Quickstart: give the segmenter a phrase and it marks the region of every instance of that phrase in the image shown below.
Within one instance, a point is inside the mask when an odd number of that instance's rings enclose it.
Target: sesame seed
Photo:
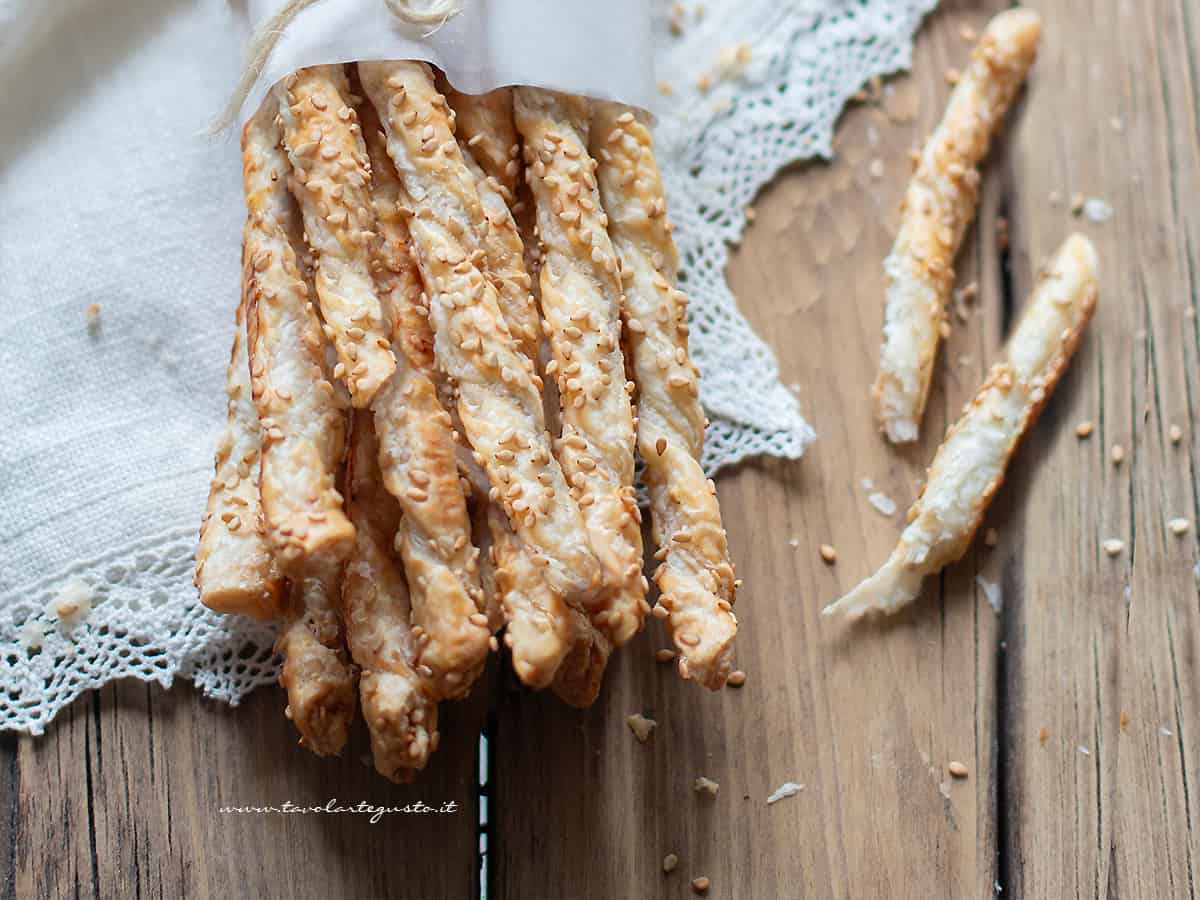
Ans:
[[[945,79],[947,83],[952,86],[957,84],[961,78],[961,74],[957,68],[948,68],[944,74]]]
[[[1169,429],[1169,438],[1172,444],[1179,444],[1183,437],[1183,430],[1176,424],[1172,424]]]
[[[978,35],[975,29],[968,26],[963,26],[959,33],[962,40],[966,42],[973,42],[977,39]]]
[[[1110,456],[1113,465],[1120,466],[1125,458],[1125,452],[1123,447],[1118,444],[1114,444],[1111,449]]]
[[[663,873],[669,873],[673,871],[677,868],[679,861],[678,855],[674,853],[668,853],[664,858],[662,864]]]
[[[1093,433],[1094,427],[1093,423],[1089,420],[1081,422],[1076,426],[1075,433],[1078,438],[1082,439],[1086,439]]]
[[[655,658],[656,662],[663,663],[669,662],[673,660],[675,656],[673,649],[661,648],[655,651]]]
[[[661,457],[664,454],[667,447],[667,440],[663,437],[659,437],[656,442],[655,447],[657,455]]]
[[[1071,213],[1076,216],[1078,216],[1082,213],[1086,200],[1081,193],[1074,193],[1071,198],[1070,205]]]
[[[1102,547],[1105,553],[1111,557],[1115,557],[1123,551],[1125,544],[1121,539],[1111,538],[1113,539],[1107,539],[1103,542]]]
[[[710,886],[711,882],[709,878],[705,876],[700,876],[695,878],[691,881],[691,885],[694,892],[702,894],[707,892]]]
[[[741,670],[736,670],[731,672],[727,679],[727,684],[732,687],[739,688],[745,684],[747,676],[745,672]]]
[[[956,778],[965,778],[969,776],[969,771],[965,764],[959,761],[951,761],[948,766],[948,771],[950,775]]]
[[[1168,526],[1172,533],[1177,536],[1181,536],[1187,533],[1190,528],[1190,522],[1185,518],[1175,518],[1168,521]]]
[[[885,168],[882,159],[875,158],[871,161],[868,168],[869,175],[876,180],[881,179],[885,173]]]

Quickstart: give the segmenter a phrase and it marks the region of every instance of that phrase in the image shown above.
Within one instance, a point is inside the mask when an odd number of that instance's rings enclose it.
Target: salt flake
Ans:
[[[794,795],[804,790],[804,785],[789,781],[784,783],[768,796],[766,803],[771,805],[783,799]]]
[[[983,592],[987,601],[997,615],[1001,613],[1003,604],[1003,600],[1001,590],[999,584],[991,582],[985,579],[980,575],[976,575],[975,580]]]
[[[897,509],[896,503],[888,495],[881,492],[875,492],[868,495],[868,500],[875,509],[885,516],[890,516],[894,515]]]

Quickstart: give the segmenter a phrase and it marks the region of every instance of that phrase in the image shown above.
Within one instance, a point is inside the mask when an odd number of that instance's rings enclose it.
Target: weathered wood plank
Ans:
[[[1194,530],[1182,538],[1168,531],[1168,519],[1197,516],[1193,438],[1174,446],[1168,435],[1172,422],[1194,434],[1194,399],[1197,395],[1196,285],[1200,151],[1197,141],[1197,11],[1187,0],[1131,4],[1062,0],[1048,17],[1040,81],[1009,163],[1015,256],[1014,280],[1018,295],[1027,293],[1035,264],[1073,227],[1095,238],[1103,265],[1100,309],[1080,358],[1032,440],[1007,492],[1008,529],[1018,541],[1006,552],[1006,588],[1010,594],[1006,742],[1011,761],[1005,797],[1012,841],[1007,865],[1011,893],[1023,897],[1195,896],[1197,875],[1198,679],[1196,644],[1200,623],[1193,569],[1196,559]],[[1073,219],[1065,204],[1050,206],[1049,192],[1101,197],[1116,211],[1104,225]],[[1084,443],[1072,436],[1074,422],[1094,419],[1097,433]],[[1101,548],[1106,538],[1125,541],[1125,551],[1111,558]],[[1117,443],[1125,450],[1125,464],[1114,467],[1108,455]]]
[[[168,692],[136,682],[122,682],[82,698],[62,714],[42,738],[15,741],[6,787],[15,790],[16,811],[4,895],[12,897],[139,897],[150,898],[264,896],[323,897],[469,897],[477,892],[474,784],[476,739],[487,699],[483,685],[478,700],[445,708],[443,744],[420,784],[398,787],[374,774],[364,732],[357,733],[341,759],[320,760],[297,748],[295,732],[282,715],[283,693],[276,689],[261,689],[237,710],[203,699],[187,684]],[[433,807],[454,800],[459,808],[454,814],[388,815],[372,825],[367,814],[240,814],[219,812],[224,806],[323,805],[333,799],[346,806],[398,807],[421,800]]]
[[[740,602],[739,662],[750,675],[745,688],[710,696],[652,661],[653,649],[665,643],[656,626],[617,657],[600,704],[584,714],[563,709],[551,697],[510,696],[499,713],[494,896],[688,896],[692,876],[712,878],[712,895],[764,897],[981,896],[992,891],[997,853],[992,774],[997,618],[973,585],[976,571],[991,571],[989,553],[976,554],[931,586],[921,604],[889,625],[845,631],[819,619],[820,608],[882,561],[895,541],[901,517],[884,518],[869,505],[860,479],[868,477],[904,509],[945,424],[974,389],[999,338],[1000,281],[994,241],[971,241],[962,261],[963,278],[985,280],[981,305],[995,314],[974,318],[952,338],[928,419],[930,436],[919,449],[897,456],[875,435],[867,393],[875,372],[882,315],[882,261],[893,239],[898,205],[909,170],[908,150],[934,125],[949,91],[943,71],[968,55],[959,28],[987,19],[979,5],[949,4],[920,38],[915,76],[898,82],[882,104],[850,112],[840,130],[836,163],[803,167],[780,178],[756,203],[757,219],[730,268],[731,283],[760,334],[771,335],[787,382],[798,382],[821,440],[800,464],[763,460],[722,476],[718,483],[733,551],[745,583]],[[649,745],[637,745],[624,718],[640,710],[660,723]],[[803,783],[806,791],[768,808],[765,797],[786,780]],[[690,785],[701,774],[722,784],[715,801],[694,795]],[[1001,186],[989,184],[983,233],[992,234]],[[944,765],[962,759],[973,771],[969,781],[950,783]],[[825,566],[816,549],[824,541],[838,548],[837,566]],[[678,871],[664,877],[660,860],[671,851],[682,858]],[[870,175],[875,158],[886,164],[882,179]]]

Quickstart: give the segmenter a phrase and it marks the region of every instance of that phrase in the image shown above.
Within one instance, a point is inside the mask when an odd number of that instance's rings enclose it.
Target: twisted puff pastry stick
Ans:
[[[402,512],[395,543],[402,556],[413,608],[413,631],[420,645],[417,664],[427,668],[438,685],[438,696],[455,697],[466,694],[486,663],[491,633],[486,612],[464,488],[457,467],[456,433],[451,417],[441,405],[435,382],[433,340],[420,276],[409,252],[409,233],[402,205],[401,186],[386,151],[386,143],[373,108],[364,103],[363,121],[373,173],[372,195],[379,231],[373,268],[385,311],[393,321],[391,341],[397,365],[395,373],[379,390],[371,404],[379,447],[379,466],[385,488],[399,501]]]
[[[515,202],[520,178],[520,147],[513,114],[513,89],[505,87],[478,95],[461,94],[446,85],[443,91],[456,115],[456,133],[486,176],[493,178],[500,187],[503,200],[511,206]]]
[[[389,341],[389,331],[369,267],[376,224],[369,193],[370,169],[366,150],[351,105],[348,84],[342,66],[320,66],[299,70],[276,87],[285,146],[295,175],[293,189],[302,211],[306,234],[316,256],[316,290],[329,337],[340,359],[334,375],[345,380],[355,407],[365,407],[396,368]]]
[[[379,451],[371,416],[360,412],[353,415],[349,469],[347,479],[348,506],[357,534],[353,553],[347,567],[342,596],[349,649],[362,669],[360,692],[363,714],[369,730],[376,770],[394,781],[408,781],[423,767],[438,745],[437,683],[420,673],[420,650],[415,628],[410,628],[411,607],[407,585],[389,549],[402,517],[398,503],[383,487],[378,463]]]
[[[540,278],[541,309],[554,356],[546,374],[557,375],[562,425],[558,456],[578,501],[603,570],[603,587],[589,608],[594,622],[617,647],[625,643],[641,628],[646,611],[639,512],[633,487],[635,426],[620,339],[621,280],[587,146],[589,107],[585,99],[534,88],[517,88],[515,95],[516,122],[525,144],[526,177],[534,195],[543,256]]]
[[[1040,32],[1040,17],[1030,10],[1014,9],[999,14],[989,24],[972,56],[971,62],[951,96],[942,122],[926,143],[904,199],[901,226],[894,246],[884,265],[887,284],[884,331],[879,373],[872,391],[881,428],[892,443],[915,442],[928,393],[940,332],[945,326],[945,306],[953,281],[952,263],[965,232],[975,214],[980,176],[977,167],[1035,58]]]
[[[324,339],[293,249],[301,238],[300,216],[285,184],[291,168],[279,143],[280,137],[272,104],[266,104],[242,130],[243,172],[248,215],[245,230],[247,320],[252,391],[262,430],[261,494],[268,536],[281,567],[290,575],[299,576],[309,567],[343,562],[354,539],[353,527],[345,516],[335,480],[344,449],[344,411],[325,373]]]
[[[871,610],[896,613],[917,597],[922,579],[961,557],[969,545],[1021,439],[1028,432],[1068,364],[1095,309],[1097,298],[1097,260],[1094,246],[1078,233],[1067,239],[1036,284],[1027,309],[997,363],[936,454],[921,494],[908,512],[908,524],[890,558],[879,571],[823,611],[827,614],[841,613],[856,618]]]
[[[434,89],[429,67],[418,62],[359,63],[362,85],[385,125],[389,151],[410,202],[416,207],[409,227],[425,287],[435,298],[430,304],[438,366],[457,391],[457,411],[465,432],[520,539],[532,550],[550,588],[575,603],[585,602],[600,582],[597,560],[589,544],[579,510],[549,449],[538,384],[501,314],[495,290],[479,269],[485,256],[473,223],[482,219],[477,190],[452,134],[444,98]]]
[[[246,277],[250,270],[243,250],[243,295],[236,312],[236,327],[227,376],[227,425],[216,446],[215,468],[196,553],[195,581],[203,604],[219,613],[238,613],[261,619],[270,619],[279,614],[283,595],[283,579],[275,564],[266,538],[258,486],[260,466],[260,425],[252,400],[244,327],[247,292]]]
[[[680,673],[714,689],[722,687],[732,667],[732,644],[738,627],[733,608],[737,584],[714,486],[699,464],[706,422],[699,400],[698,372],[688,356],[687,298],[674,287],[679,258],[665,214],[665,198],[648,128],[623,106],[598,102],[593,111],[592,140],[601,195],[609,220],[609,231],[621,260],[625,293],[623,303],[628,352],[638,389],[638,446],[645,464],[644,479],[649,493],[653,533],[661,563],[654,576],[661,594],[654,615],[665,618],[678,652]]]

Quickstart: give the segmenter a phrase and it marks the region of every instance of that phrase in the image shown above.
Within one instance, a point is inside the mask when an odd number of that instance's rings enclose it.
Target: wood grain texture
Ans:
[[[958,286],[978,281],[979,298],[942,348],[920,443],[896,453],[875,433],[868,393],[877,362],[883,299],[882,260],[892,242],[913,148],[936,123],[950,89],[943,72],[967,59],[964,24],[980,30],[1001,0],[947,0],[919,35],[913,74],[846,114],[836,137],[837,162],[792,168],[767,189],[729,275],[745,312],[774,346],[821,438],[802,462],[754,461],[717,480],[741,578],[739,664],[749,675],[746,687],[709,695],[652,658],[668,642],[657,621],[613,658],[598,705],[584,712],[518,688],[509,674],[480,687],[468,706],[446,705],[443,745],[418,787],[389,786],[362,763],[363,735],[339,763],[299,753],[274,689],[231,711],[191,692],[121,684],[80,700],[40,739],[0,736],[0,897],[116,896],[471,897],[477,893],[474,815],[389,818],[372,827],[359,817],[244,817],[217,814],[221,804],[293,800],[472,800],[475,733],[490,714],[489,894],[492,898],[689,897],[692,876],[711,878],[710,898],[989,897],[999,881],[1005,897],[1195,897],[1200,879],[1200,611],[1196,582],[1200,431],[1200,12],[1190,0],[1044,0],[1044,43],[1032,76],[986,166],[979,216],[958,259]],[[854,585],[888,555],[903,522],[869,506],[863,477],[905,509],[942,434],[974,391],[1029,292],[1036,268],[1072,229],[1084,229],[1101,251],[1100,309],[1080,352],[1015,463],[984,525],[998,531],[997,546],[977,545],[895,620],[849,628],[819,618],[820,607]],[[1102,225],[1070,214],[1075,192],[1110,202],[1116,214]],[[659,723],[648,744],[637,743],[624,720],[639,711]],[[975,577],[1001,586],[1003,615],[990,608]],[[789,779],[806,790],[769,807],[765,797]],[[715,799],[691,791],[700,774],[721,783]],[[1088,419],[1097,427],[1089,440],[1075,438],[1074,425]],[[1178,516],[1194,523],[1179,537],[1165,523]],[[836,565],[821,562],[818,544],[837,547]],[[949,778],[948,761],[965,763],[968,779]],[[1110,537],[1127,545],[1113,558],[1100,545]],[[1001,218],[1008,222],[1008,251],[995,239]],[[664,876],[662,856],[674,852],[680,867]],[[1108,461],[1114,442],[1127,453],[1122,467]]]

